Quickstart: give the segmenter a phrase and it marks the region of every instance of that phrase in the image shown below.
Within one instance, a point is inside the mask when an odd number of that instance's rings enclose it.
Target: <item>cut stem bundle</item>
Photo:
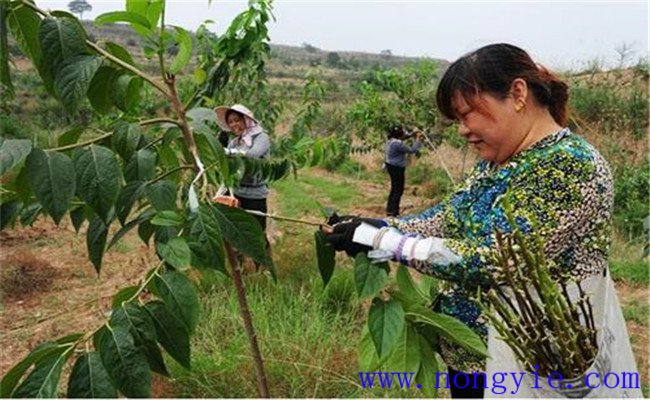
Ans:
[[[543,241],[539,235],[533,236],[533,240],[524,236],[515,223],[512,208],[504,200],[504,209],[512,229],[512,233],[495,232],[496,246],[489,254],[490,262],[496,269],[491,275],[491,288],[485,293],[479,293],[480,303],[485,315],[525,368],[530,371],[537,370],[542,377],[558,371],[564,378],[575,378],[584,373],[595,360],[598,350],[592,306],[579,280],[558,272],[554,263],[545,258]],[[575,284],[577,294],[571,295],[568,287]]]

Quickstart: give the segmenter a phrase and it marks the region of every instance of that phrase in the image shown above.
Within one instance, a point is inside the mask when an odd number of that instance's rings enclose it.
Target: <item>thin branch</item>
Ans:
[[[280,216],[273,214],[269,214],[265,213],[255,210],[241,209],[244,211],[251,214],[270,218],[272,219],[285,221],[304,224],[313,226],[317,226],[322,227],[331,228],[331,226],[325,223],[315,222],[311,221],[288,217]]]
[[[162,123],[169,123],[174,124],[180,127],[180,122],[174,119],[170,118],[160,117],[162,118],[155,118],[147,120],[140,121],[139,124],[140,126],[144,126]]]
[[[107,138],[113,135],[113,132],[108,132],[110,133],[105,133],[104,135],[94,138],[84,142],[76,143],[59,147],[46,149],[46,151],[62,151],[71,149],[81,147],[98,142]]]
[[[194,166],[190,165],[182,165],[180,166],[175,168],[169,171],[168,171],[161,175],[148,182],[147,184],[150,185],[159,181],[163,179],[172,174],[184,169],[194,169]]]
[[[236,287],[237,298],[241,312],[241,314],[244,324],[244,328],[246,332],[255,366],[258,389],[260,397],[265,398],[269,398],[269,392],[266,374],[264,367],[264,363],[258,343],[258,340],[252,322],[252,318],[248,307],[245,290],[241,274],[240,265],[234,250],[232,246],[226,242],[225,247],[228,260],[231,267],[234,286]]]
[[[445,171],[450,180],[451,180],[452,184],[455,184],[456,182],[453,176],[445,163],[443,158],[437,150],[436,146],[433,144],[426,134],[423,133],[422,135],[425,139],[427,143],[431,148],[434,153],[438,159],[441,165]]]
[[[165,2],[162,2],[162,6],[160,22],[160,33],[159,37],[158,50],[159,64],[161,76],[165,79],[166,73],[164,62],[164,41],[165,19]]]
[[[162,93],[165,97],[169,98],[170,96],[167,90],[162,84],[132,65],[127,63],[116,57],[100,47],[95,43],[89,40],[86,40],[86,44],[100,54],[111,61],[117,64],[123,68],[133,73],[148,82]]]

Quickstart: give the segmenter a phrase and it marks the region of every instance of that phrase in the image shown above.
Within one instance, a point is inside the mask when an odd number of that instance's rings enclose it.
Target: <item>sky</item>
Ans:
[[[359,51],[375,53],[388,49],[395,55],[441,58],[452,61],[462,55],[483,45],[496,42],[508,42],[526,49],[535,60],[555,70],[582,69],[595,62],[604,67],[616,67],[621,60],[618,51],[628,47],[627,65],[634,64],[641,57],[648,58],[649,50],[650,1],[642,1],[476,1],[369,1],[275,0],[273,12],[277,20],[269,25],[270,43],[302,46],[305,42],[326,51]],[[223,32],[234,16],[246,8],[245,1],[215,0],[208,6],[208,0],[192,1],[167,0],[166,22],[194,30],[206,19],[214,20],[210,29],[218,33]],[[91,19],[104,12],[124,10],[124,2],[111,0],[87,0],[93,7],[92,11],[84,14],[84,19]],[[69,0],[36,1],[41,8],[66,9]]]

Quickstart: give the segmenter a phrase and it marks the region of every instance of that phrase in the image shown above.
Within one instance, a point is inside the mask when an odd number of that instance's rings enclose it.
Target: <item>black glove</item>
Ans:
[[[375,227],[380,228],[388,225],[385,221],[378,219],[359,217],[360,216],[346,215],[340,216],[335,213],[333,213],[326,222],[329,225],[333,226],[337,224],[351,222],[355,222],[359,224],[363,222]]]
[[[354,232],[362,222],[360,221],[350,221],[348,222],[339,222],[333,226],[333,232],[326,235],[326,239],[333,247],[337,251],[345,251],[350,257],[354,257],[361,252],[366,252],[373,249],[371,247],[352,242]]]
[[[373,249],[371,247],[353,242],[352,240],[355,230],[360,226],[362,222],[373,226],[379,228],[387,226],[386,222],[382,220],[355,216],[339,216],[334,212],[326,223],[333,226],[333,232],[326,235],[326,240],[338,251],[345,251],[349,256],[354,257],[361,252],[367,252]]]

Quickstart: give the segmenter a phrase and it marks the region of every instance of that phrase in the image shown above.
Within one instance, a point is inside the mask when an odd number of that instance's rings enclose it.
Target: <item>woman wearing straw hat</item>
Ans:
[[[228,143],[226,150],[227,155],[240,155],[253,158],[269,158],[271,143],[268,135],[264,131],[261,125],[255,118],[252,112],[246,107],[240,104],[236,104],[230,107],[226,106],[215,107],[219,127],[225,131],[234,133],[235,137]],[[267,205],[268,187],[259,174],[243,176],[239,186],[233,189],[234,195],[243,209],[254,210],[267,213]],[[255,216],[265,232],[266,229],[266,218],[261,216]]]

